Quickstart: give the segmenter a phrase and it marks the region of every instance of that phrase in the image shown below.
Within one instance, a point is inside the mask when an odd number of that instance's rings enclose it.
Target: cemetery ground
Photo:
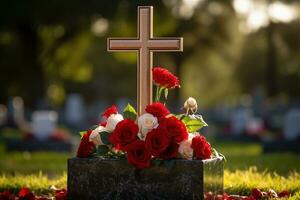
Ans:
[[[226,192],[230,194],[248,195],[253,188],[258,188],[264,190],[273,189],[276,191],[288,190],[294,195],[289,199],[300,199],[300,158],[299,154],[283,153],[275,153],[263,154],[261,145],[257,143],[227,142],[211,141],[214,147],[224,154],[228,160],[225,166],[224,184]],[[28,187],[38,194],[47,194],[51,193],[51,186],[58,188],[66,188],[66,184],[67,176],[66,172],[67,168],[67,158],[73,156],[72,153],[34,152],[36,153],[22,152],[5,152],[4,144],[0,142],[0,191],[7,189],[13,191],[17,191],[24,186]]]

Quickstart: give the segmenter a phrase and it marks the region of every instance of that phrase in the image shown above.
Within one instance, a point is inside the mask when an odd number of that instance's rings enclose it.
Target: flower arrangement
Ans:
[[[177,115],[171,114],[163,102],[167,101],[168,91],[181,86],[177,77],[167,70],[157,66],[153,70],[153,81],[157,88],[156,91],[155,102],[147,106],[144,113],[139,117],[135,110],[129,103],[121,115],[114,105],[106,109],[102,115],[105,121],[87,131],[81,132],[82,138],[76,156],[81,158],[94,156],[117,157],[117,158],[126,157],[129,163],[138,168],[145,168],[150,167],[152,163],[172,160],[176,158],[187,159],[208,159],[218,154],[207,141],[205,137],[200,134],[199,130],[207,125],[201,115],[197,115],[197,101],[193,98],[188,98],[184,104],[185,113]]]

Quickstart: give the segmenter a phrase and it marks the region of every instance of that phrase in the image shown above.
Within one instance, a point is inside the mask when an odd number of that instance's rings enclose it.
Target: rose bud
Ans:
[[[190,111],[193,113],[197,112],[198,107],[196,99],[192,97],[189,97],[184,103],[184,107],[186,110],[186,114],[189,114]]]

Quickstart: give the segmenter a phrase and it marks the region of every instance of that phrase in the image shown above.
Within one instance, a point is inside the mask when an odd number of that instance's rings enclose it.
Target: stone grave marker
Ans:
[[[55,129],[57,125],[58,116],[56,112],[54,111],[36,111],[32,113],[32,122],[31,124],[32,128],[32,132],[36,139],[37,138],[39,140],[45,140],[49,139],[50,135],[52,134]]]
[[[24,103],[22,98],[17,96],[15,97],[10,98],[8,105],[8,111],[7,115],[8,119],[8,125],[14,127],[20,127],[20,123],[21,124],[25,122],[24,109]]]
[[[235,135],[240,135],[244,133],[246,126],[247,123],[251,116],[249,110],[246,108],[238,108],[232,112],[231,119],[231,123],[232,133]]]
[[[279,139],[268,139],[264,140],[263,145],[263,149],[265,153],[272,152],[292,152],[299,153],[300,151],[300,109],[298,108],[292,108],[285,114],[284,119],[283,134],[283,138]]]
[[[300,110],[299,108],[296,108],[289,110],[286,115],[284,121],[284,138],[287,140],[293,140],[300,139]]]
[[[4,126],[6,124],[7,120],[7,109],[5,105],[1,104],[0,105],[0,128]]]
[[[65,109],[65,122],[69,125],[77,129],[81,129],[85,124],[86,111],[82,97],[78,94],[70,94],[67,99]]]

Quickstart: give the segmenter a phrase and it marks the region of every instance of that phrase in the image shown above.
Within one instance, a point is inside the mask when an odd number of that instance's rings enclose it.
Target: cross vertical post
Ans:
[[[183,51],[183,38],[156,37],[153,37],[153,6],[138,6],[138,25],[137,29],[138,33],[138,38],[107,38],[107,51],[134,51],[138,53],[137,70],[137,106],[138,114],[140,115],[143,113],[146,106],[152,103],[152,76],[153,56],[153,52]]]

